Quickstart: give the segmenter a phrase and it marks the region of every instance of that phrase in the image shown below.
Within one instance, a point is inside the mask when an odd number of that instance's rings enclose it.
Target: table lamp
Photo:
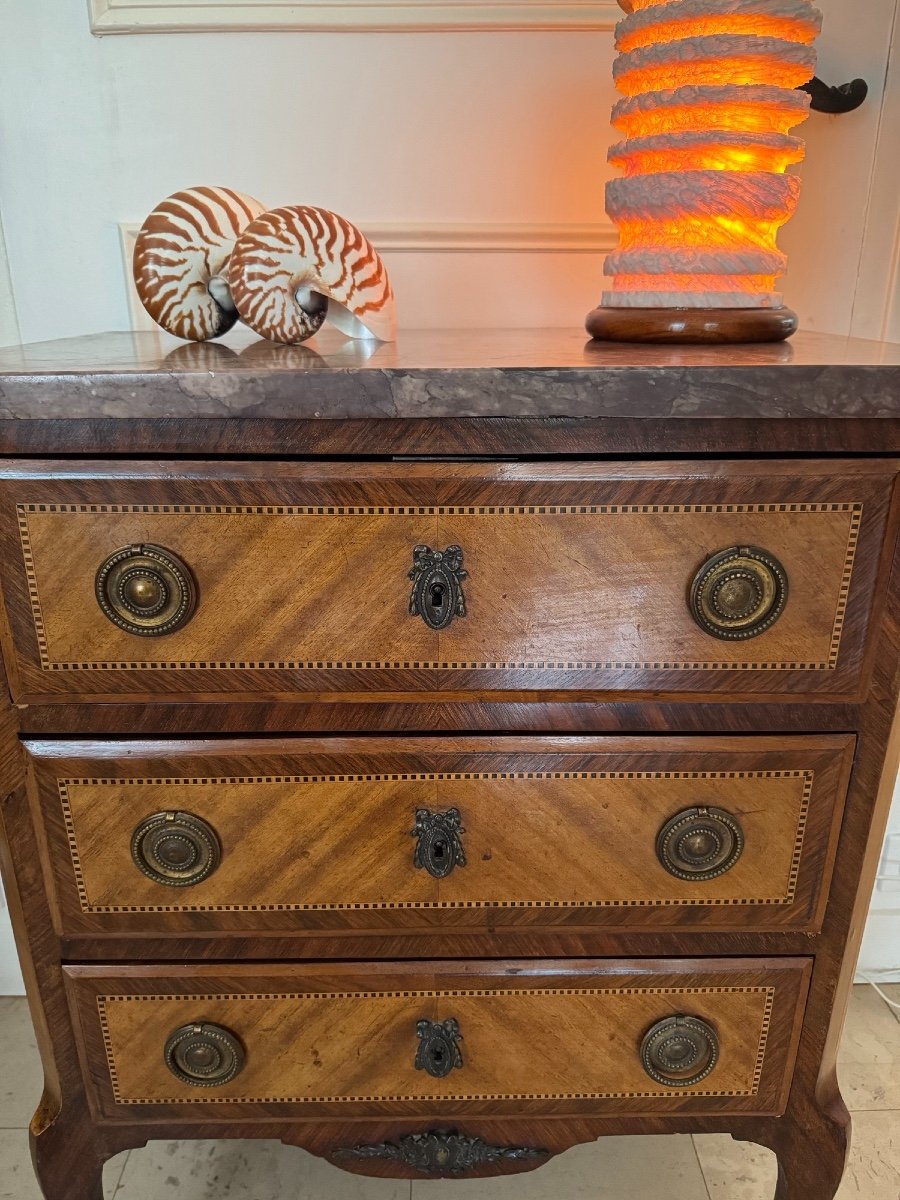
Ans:
[[[614,79],[623,97],[613,107],[612,122],[625,138],[610,149],[609,161],[625,173],[607,184],[607,212],[620,231],[618,248],[607,257],[604,273],[612,278],[599,307],[587,316],[587,330],[596,340],[701,343],[781,341],[797,330],[797,315],[784,306],[776,281],[786,270],[786,255],[776,247],[777,230],[794,214],[801,181],[786,170],[804,157],[804,143],[790,131],[808,117],[811,96],[801,88],[814,77],[816,57],[813,42],[821,26],[821,12],[808,0],[618,0],[628,15],[617,25]]]

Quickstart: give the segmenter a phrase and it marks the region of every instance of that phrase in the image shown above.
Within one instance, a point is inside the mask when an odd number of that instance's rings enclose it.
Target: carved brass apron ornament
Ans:
[[[508,1161],[526,1161],[548,1158],[548,1150],[538,1148],[490,1145],[479,1138],[468,1137],[455,1131],[436,1130],[423,1133],[403,1136],[395,1143],[362,1144],[337,1150],[332,1157],[336,1159],[378,1159],[400,1163],[423,1173],[436,1176],[459,1175],[487,1164]]]
[[[466,613],[465,602],[461,584],[468,574],[462,567],[463,552],[460,546],[454,545],[443,551],[434,551],[424,545],[417,545],[413,551],[413,565],[408,576],[413,582],[409,605],[409,615],[422,617],[428,627],[437,631],[447,628],[455,617],[464,617]]]
[[[457,1044],[462,1039],[457,1021],[453,1018],[448,1018],[442,1022],[435,1022],[425,1019],[417,1021],[416,1030],[419,1041],[415,1062],[415,1069],[425,1071],[434,1078],[445,1078],[452,1070],[463,1067],[462,1055]]]
[[[417,809],[414,829],[410,833],[418,839],[413,860],[416,868],[424,868],[436,879],[446,878],[456,866],[465,866],[467,861],[460,835],[465,831],[461,823],[461,813],[454,807],[442,813],[436,813],[424,808]]]

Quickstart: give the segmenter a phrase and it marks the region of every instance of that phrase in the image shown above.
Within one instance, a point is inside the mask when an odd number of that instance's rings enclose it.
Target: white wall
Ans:
[[[174,34],[91,38],[84,5],[67,0],[7,0],[0,56],[0,203],[22,336],[29,341],[126,326],[128,321],[116,223],[140,219],[168,192],[197,182],[228,183],[271,204],[306,201],[335,208],[362,224],[411,223],[579,226],[603,221],[613,51],[611,32]],[[859,112],[836,119],[815,114],[804,128],[809,147],[801,209],[782,239],[792,258],[785,292],[808,328],[848,332],[854,304],[895,0],[819,0],[827,18],[820,44],[821,74],[836,83],[861,74],[872,83],[873,97]],[[576,325],[598,298],[602,280],[598,253],[424,253],[392,256],[402,325]],[[886,188],[886,207],[896,214],[896,188]],[[886,263],[884,240],[878,236],[877,264]]]
[[[16,344],[20,338],[6,250],[4,230],[0,219],[0,346]]]
[[[331,34],[272,33],[89,36],[86,5],[68,0],[5,0],[0,48],[0,343],[16,339],[16,319],[26,342],[129,326],[118,223],[140,220],[159,199],[181,186],[226,183],[272,204],[304,201],[331,207],[366,226],[434,224],[436,241],[470,226],[500,226],[497,241],[538,229],[544,242],[566,240],[566,231],[596,224],[603,241],[603,204],[613,51],[611,32]],[[792,260],[784,291],[808,329],[900,338],[900,155],[900,58],[884,91],[897,0],[819,0],[827,21],[820,43],[820,75],[836,84],[860,74],[872,85],[872,97],[859,112],[834,119],[815,114],[803,129],[809,148],[800,211],[781,239]],[[518,252],[395,253],[388,258],[399,298],[401,326],[579,325],[601,289],[601,257],[595,252],[550,253],[524,249]],[[867,946],[867,967],[900,966],[900,914],[891,914]],[[0,910],[0,993],[5,989],[3,916]],[[3,230],[12,284],[5,285]]]
[[[0,887],[0,996],[24,994],[24,987],[17,959],[14,941],[2,891]]]
[[[861,975],[900,981],[900,878],[892,877],[897,866],[884,867],[884,878],[877,884],[872,900],[865,937],[859,960],[859,970]],[[895,835],[900,839],[900,783],[895,793],[888,829],[888,837]],[[891,846],[896,845],[896,839],[892,839]]]
[[[126,326],[127,314],[117,238],[117,221],[139,219],[169,191],[200,182],[225,182],[272,204],[302,201],[322,204],[364,222],[586,223],[600,220],[613,45],[608,33],[272,34],[143,35],[97,39],[89,36],[84,6],[65,0],[9,0],[15,32],[0,49],[0,110],[4,121],[0,197],[23,339],[32,340]],[[399,258],[395,278],[406,323],[541,324],[580,321],[599,293],[599,265],[580,254],[510,256],[437,254]]]

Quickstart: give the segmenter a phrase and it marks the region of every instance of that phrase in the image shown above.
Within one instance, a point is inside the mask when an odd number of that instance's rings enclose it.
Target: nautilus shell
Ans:
[[[395,336],[395,301],[384,262],[360,230],[344,218],[325,209],[300,205],[269,210],[248,224],[237,241],[229,266],[229,280],[232,297],[242,320],[263,337],[288,344],[301,343],[314,334],[327,318],[349,337],[393,341]]]
[[[613,109],[612,121],[626,139],[610,149],[609,160],[625,172],[607,185],[607,211],[619,230],[619,248],[606,259],[605,274],[613,276],[612,289],[603,293],[602,304],[610,307],[779,308],[783,304],[775,280],[785,272],[786,258],[776,245],[776,233],[795,211],[801,182],[785,170],[803,159],[804,143],[788,132],[808,117],[809,95],[797,89],[814,75],[816,55],[812,44],[821,26],[821,14],[809,0],[618,0],[629,15],[616,26],[615,83],[624,96]]]
[[[204,186],[182,190],[165,199],[146,219],[136,239],[133,268],[137,292],[144,307],[156,323],[175,336],[201,342],[225,334],[239,318],[227,282],[227,264],[236,240],[243,228],[264,210],[264,204],[229,188]]]

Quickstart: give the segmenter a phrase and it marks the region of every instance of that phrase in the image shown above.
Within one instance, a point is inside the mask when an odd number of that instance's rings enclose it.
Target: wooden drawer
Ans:
[[[738,738],[347,738],[172,743],[27,742],[31,798],[48,843],[59,929],[66,934],[286,931],[591,926],[775,930],[821,927],[855,739],[842,736]]]
[[[0,512],[11,683],[18,701],[80,696],[291,696],[300,692],[358,694],[529,690],[856,696],[865,684],[864,649],[875,596],[891,469],[865,460],[848,462],[638,464],[270,463],[7,463],[0,479]],[[441,551],[460,546],[464,579],[411,577],[417,545]],[[711,566],[702,587],[693,582],[716,555],[733,547],[761,549],[766,559]],[[105,615],[96,596],[98,570],[108,564],[100,583],[107,609],[144,629],[160,620],[167,632],[153,637],[130,632]],[[114,558],[123,547],[158,547],[178,560],[159,577],[160,560]],[[731,612],[725,639],[710,632],[710,612]],[[410,612],[414,581],[431,620]],[[769,614],[750,638],[744,616],[750,611]],[[704,617],[699,625],[688,607],[691,594]]]
[[[410,1113],[566,1111],[664,1112],[778,1112],[783,1107],[809,975],[808,959],[604,960],[311,965],[70,966],[65,968],[70,997],[80,1023],[86,1061],[91,1063],[95,1104],[108,1116],[127,1118],[133,1105],[167,1110],[179,1120],[239,1117],[244,1106],[266,1104],[266,1115],[344,1115],[398,1111]],[[198,1037],[214,1047],[196,1062],[238,1072],[228,1082],[185,1082],[167,1065],[164,1050],[172,1033],[186,1026],[216,1026]],[[703,1022],[713,1033],[690,1026],[692,1072],[670,1077],[668,1053],[649,1058],[655,1077],[642,1066],[642,1042],[657,1024],[677,1016]],[[441,1046],[432,1025],[453,1022]],[[170,1046],[170,1058],[184,1069],[185,1054]],[[237,1038],[238,1057],[227,1040]]]

